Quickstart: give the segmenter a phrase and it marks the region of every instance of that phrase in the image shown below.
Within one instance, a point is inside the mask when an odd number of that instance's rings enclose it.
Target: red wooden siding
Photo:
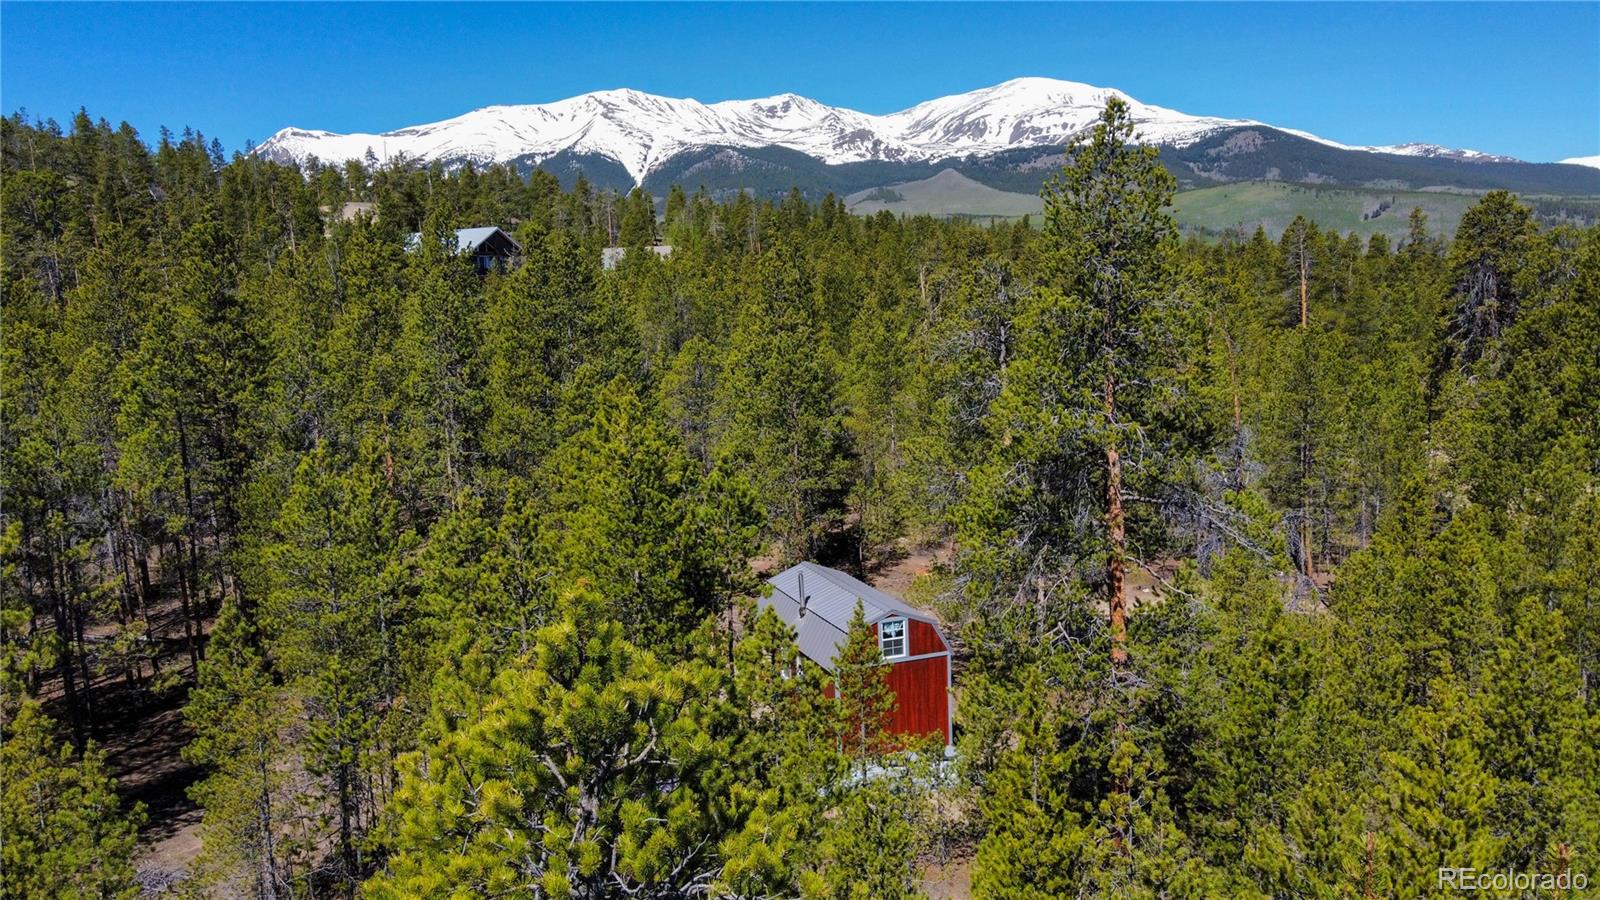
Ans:
[[[948,673],[949,659],[945,655],[893,664],[886,679],[897,700],[897,705],[891,720],[890,730],[896,733],[923,735],[932,734],[947,739],[949,714]]]
[[[928,654],[944,654],[947,649],[933,624],[907,619],[910,660],[892,663],[885,679],[896,698],[896,708],[890,720],[888,731],[899,734],[932,735],[950,741],[949,656],[945,655],[914,658]],[[830,683],[824,688],[828,697],[834,696],[835,686]],[[878,626],[872,625],[872,630],[876,636]]]
[[[915,620],[908,620],[908,625],[910,645],[909,650],[910,655],[914,656],[945,651],[947,648],[940,639],[936,629],[931,624]]]
[[[908,656],[917,656],[932,653],[942,652],[947,649],[934,626],[928,623],[915,620],[907,620],[909,645]],[[875,636],[878,632],[878,625],[874,623],[871,628]]]

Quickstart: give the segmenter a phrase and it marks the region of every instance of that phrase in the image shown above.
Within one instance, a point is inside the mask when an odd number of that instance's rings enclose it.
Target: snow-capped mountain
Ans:
[[[1046,78],[1021,78],[971,92],[938,98],[889,115],[874,115],[827,105],[795,94],[711,103],[664,97],[626,89],[599,91],[547,104],[490,106],[445,121],[378,134],[340,134],[286,127],[256,148],[258,154],[283,161],[315,158],[331,162],[372,156],[381,161],[401,156],[428,161],[489,163],[518,161],[536,164],[560,153],[595,154],[618,162],[637,183],[669,159],[686,150],[716,146],[744,148],[779,147],[797,151],[829,164],[875,161],[912,162],[987,155],[1014,148],[1059,145],[1093,124],[1109,97],[1126,99],[1145,141],[1180,148],[1224,130],[1265,124],[1248,120],[1193,115],[1140,102],[1118,90]],[[1417,144],[1352,149],[1409,155],[1502,158]],[[1303,132],[1278,129],[1334,147],[1344,146]]]
[[[930,100],[899,112],[877,115],[831,106],[795,94],[708,103],[623,89],[599,91],[547,104],[489,106],[451,119],[378,134],[342,134],[293,128],[283,129],[254,150],[257,155],[282,162],[406,159],[454,165],[508,163],[523,171],[541,167],[570,188],[581,173],[597,188],[624,190],[636,185],[663,196],[671,185],[693,185],[716,194],[747,190],[773,198],[796,188],[812,199],[931,179],[947,169],[996,190],[1035,197],[1049,173],[1060,168],[1060,147],[1093,125],[1111,96],[1127,101],[1141,139],[1160,145],[1163,162],[1184,191],[1243,181],[1284,182],[1359,189],[1479,191],[1497,189],[1544,195],[1600,195],[1600,167],[1591,159],[1566,161],[1577,165],[1531,164],[1474,150],[1456,150],[1424,143],[1356,146],[1253,120],[1194,115],[1138,101],[1115,89],[1044,78],[1019,78],[979,90]],[[953,200],[944,213],[968,212]]]
[[[1094,124],[1108,100],[1115,96],[1127,102],[1142,137],[1150,142],[1180,147],[1225,128],[1262,124],[1253,121],[1197,116],[1143,103],[1118,90],[1044,78],[1019,78],[996,86],[924,102],[904,111],[877,118],[883,129],[914,149],[921,158],[933,159],[972,154],[985,154],[1018,147],[1057,145]]]
[[[1600,169],[1600,155],[1576,157],[1561,160],[1560,162],[1564,164],[1578,165],[1593,168]]]
[[[1470,162],[1521,162],[1517,158],[1508,156],[1491,154],[1471,149],[1453,149],[1430,143],[1412,142],[1396,145],[1370,146],[1351,148],[1373,152],[1416,157],[1453,159]]]

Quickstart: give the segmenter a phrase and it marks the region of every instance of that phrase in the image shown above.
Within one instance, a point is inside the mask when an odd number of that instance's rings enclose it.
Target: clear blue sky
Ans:
[[[65,121],[81,104],[97,117],[129,121],[150,139],[159,126],[193,126],[235,150],[286,125],[342,131],[380,131],[437,120],[489,104],[547,101],[616,86],[710,101],[791,91],[878,114],[1023,75],[1050,76],[1121,88],[1141,100],[1193,113],[1257,119],[1349,143],[1378,144],[1416,140],[1545,160],[1600,153],[1600,3],[1518,4],[1178,4],[853,5],[183,4],[56,4],[5,2],[0,7],[0,108]]]

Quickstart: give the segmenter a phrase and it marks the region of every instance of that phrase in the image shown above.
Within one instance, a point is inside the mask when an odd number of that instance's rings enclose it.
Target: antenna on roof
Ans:
[[[804,572],[797,572],[799,601],[798,612],[797,618],[804,618],[807,613],[808,603],[808,597],[805,590],[804,581]]]

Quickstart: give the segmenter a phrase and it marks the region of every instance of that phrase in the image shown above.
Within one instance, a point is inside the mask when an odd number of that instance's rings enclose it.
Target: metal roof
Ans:
[[[796,630],[796,642],[803,654],[830,672],[834,670],[834,658],[845,642],[850,621],[859,600],[868,625],[889,618],[909,618],[938,625],[933,617],[845,573],[809,562],[803,562],[767,580],[773,589],[770,596],[759,598],[760,605],[772,609],[785,622]],[[799,598],[802,579],[807,597],[806,614],[801,617]]]
[[[485,226],[456,230],[457,253],[465,253],[475,250],[496,233],[501,233],[512,246],[520,250],[520,246],[497,226]],[[421,232],[413,232],[406,237],[405,246],[408,251],[420,246]]]

